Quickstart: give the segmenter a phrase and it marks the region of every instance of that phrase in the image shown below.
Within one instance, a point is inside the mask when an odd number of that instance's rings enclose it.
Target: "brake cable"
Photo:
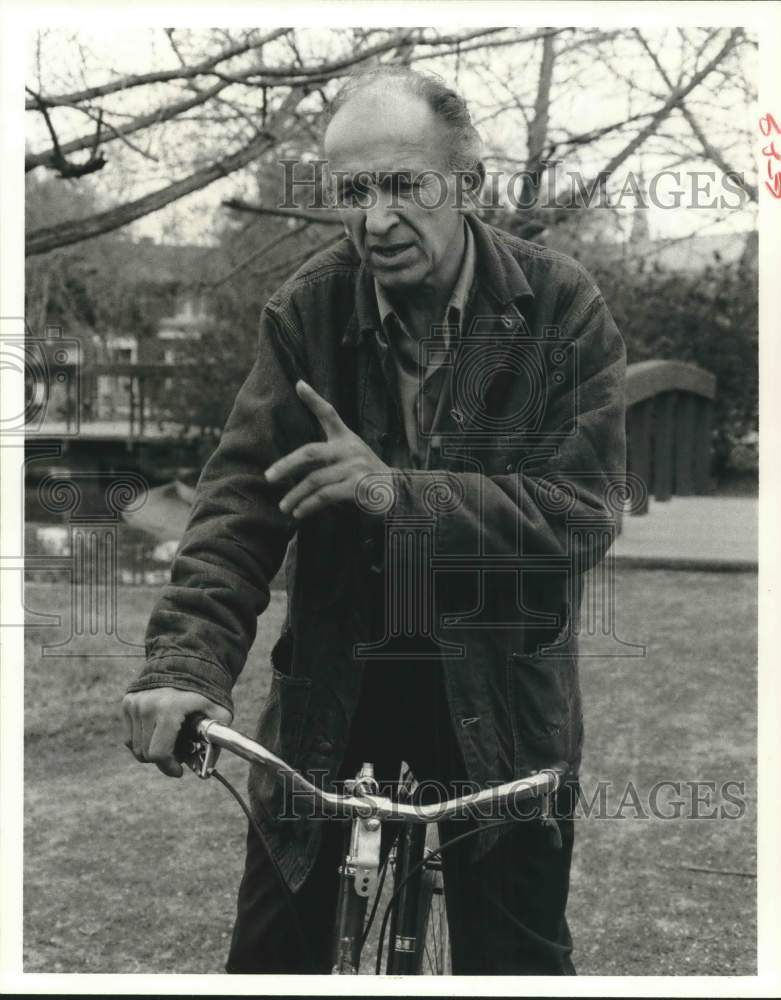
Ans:
[[[377,914],[381,899],[381,895],[387,873],[392,852],[398,838],[398,832],[381,866],[378,881],[375,897],[373,903],[364,931],[360,944],[361,951],[366,944]]]
[[[284,898],[292,916],[296,932],[305,954],[309,948],[309,942],[302,923],[300,915],[295,904],[294,895],[287,882],[262,830],[242,796],[227,778],[226,778],[215,768],[211,773],[228,791],[238,803],[247,818],[270,862],[281,887],[283,891]],[[268,815],[263,804],[259,802],[259,807]]]

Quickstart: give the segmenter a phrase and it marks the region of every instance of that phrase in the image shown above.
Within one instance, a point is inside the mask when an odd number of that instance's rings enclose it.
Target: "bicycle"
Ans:
[[[556,839],[560,836],[550,802],[569,770],[565,764],[557,764],[525,778],[435,803],[423,804],[414,801],[415,785],[409,771],[400,783],[399,802],[380,794],[372,763],[364,763],[355,778],[345,782],[345,794],[326,791],[312,784],[298,771],[257,742],[214,720],[201,716],[187,721],[177,744],[176,756],[201,778],[217,777],[238,801],[258,836],[265,843],[264,835],[241,796],[215,768],[221,748],[249,762],[267,766],[315,800],[325,817],[352,821],[343,860],[338,870],[339,881],[333,943],[332,974],[358,974],[362,953],[378,911],[388,866],[394,871],[392,892],[381,925],[374,973],[381,974],[386,931],[389,939],[386,969],[387,974],[447,974],[450,970],[450,957],[440,855],[453,844],[482,831],[473,827],[444,843],[434,844],[430,834],[434,823],[487,809],[496,811],[536,797],[540,799],[540,820],[549,824]],[[391,851],[381,862],[381,834],[383,821],[402,823]],[[279,870],[279,878],[299,931],[300,927],[291,892]],[[489,828],[520,821],[518,815],[490,823]],[[368,908],[370,896],[375,895],[371,912]]]

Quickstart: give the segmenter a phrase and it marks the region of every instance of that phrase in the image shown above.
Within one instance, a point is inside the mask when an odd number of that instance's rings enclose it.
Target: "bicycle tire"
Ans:
[[[418,923],[418,941],[422,941],[423,945],[419,952],[419,964],[417,975],[450,975],[452,970],[451,953],[441,865],[437,863],[435,867],[425,868],[421,882]],[[427,831],[426,843],[429,851],[438,845],[437,829],[433,824]]]

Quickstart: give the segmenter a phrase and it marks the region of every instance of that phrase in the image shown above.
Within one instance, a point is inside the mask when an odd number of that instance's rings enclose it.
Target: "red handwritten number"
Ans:
[[[775,139],[770,144],[762,149],[763,156],[768,157],[766,164],[769,181],[765,179],[764,183],[774,198],[781,199],[781,173],[774,173],[772,166],[772,160],[781,160],[781,156],[775,151]],[[767,113],[759,118],[758,122],[760,131],[764,137],[769,137],[772,131],[781,135],[781,129],[771,114]]]
[[[773,175],[773,183],[772,185],[766,181],[764,183],[772,195],[777,199],[781,198],[781,173]]]

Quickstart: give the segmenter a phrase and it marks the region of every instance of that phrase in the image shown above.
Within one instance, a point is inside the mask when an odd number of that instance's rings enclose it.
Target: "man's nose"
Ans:
[[[390,197],[383,192],[377,192],[372,204],[365,209],[365,221],[367,233],[372,236],[383,236],[394,226],[398,218],[396,209],[392,206]]]

